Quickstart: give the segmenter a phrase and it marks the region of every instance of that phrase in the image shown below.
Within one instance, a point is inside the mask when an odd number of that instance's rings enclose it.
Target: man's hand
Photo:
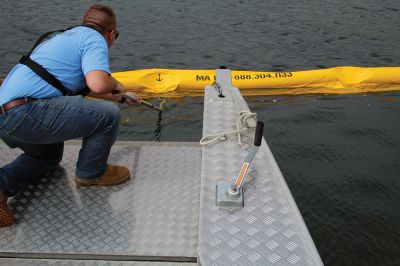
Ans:
[[[136,104],[136,105],[140,105],[141,98],[135,94],[131,92],[126,92],[125,88],[124,87],[121,83],[118,83],[116,87],[112,92],[112,93],[114,100],[114,101],[118,101],[120,103],[125,103],[129,105]]]
[[[141,98],[135,94],[131,92],[127,92],[121,97],[125,98],[124,97],[126,98],[125,103],[130,105],[134,104],[136,105],[140,105],[141,101]]]
[[[111,92],[105,94],[103,93],[100,94],[96,93],[92,90],[88,95],[91,97],[122,103],[125,103],[130,105],[133,104],[140,105],[141,99],[140,97],[135,94],[130,92],[126,92],[125,88],[122,84],[115,80],[116,84],[114,88]]]

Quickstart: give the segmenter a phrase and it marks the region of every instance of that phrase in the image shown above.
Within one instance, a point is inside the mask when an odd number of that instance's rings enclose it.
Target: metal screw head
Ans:
[[[228,189],[227,194],[229,197],[234,198],[238,198],[240,195],[240,189],[237,187],[233,185],[233,186]]]

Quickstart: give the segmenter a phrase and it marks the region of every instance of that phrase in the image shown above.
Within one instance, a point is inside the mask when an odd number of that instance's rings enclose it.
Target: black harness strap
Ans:
[[[43,67],[31,59],[30,58],[29,56],[25,55],[23,56],[22,56],[19,62],[27,66],[34,72],[43,79],[56,88],[65,96],[72,95],[72,92],[63,85],[62,83]]]
[[[64,32],[73,28],[77,26],[73,26],[63,30],[51,31],[44,34],[38,39],[30,51],[27,55],[23,55],[19,61],[22,65],[23,64],[27,66],[35,73],[44,80],[56,88],[65,96],[74,95],[71,90],[65,87],[54,75],[49,72],[42,66],[30,58],[31,54],[37,47],[40,44],[45,40],[50,37],[54,34]],[[90,92],[90,88],[87,86],[75,95],[81,95],[86,96]],[[83,26],[91,28],[96,30],[95,28],[89,25],[78,25]]]

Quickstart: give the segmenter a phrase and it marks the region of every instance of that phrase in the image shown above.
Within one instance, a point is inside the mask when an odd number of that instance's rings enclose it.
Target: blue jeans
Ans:
[[[107,167],[107,161],[111,148],[115,141],[121,116],[120,110],[117,105],[109,101],[95,100],[88,100],[80,96],[62,96],[49,99],[42,99],[12,108],[0,115],[0,136],[6,144],[12,148],[21,148],[24,152],[11,163],[0,168],[0,190],[4,191],[8,196],[14,196],[32,179],[56,167],[62,159],[64,141],[83,137],[82,146],[76,166],[76,175],[85,179],[99,178],[105,171]]]

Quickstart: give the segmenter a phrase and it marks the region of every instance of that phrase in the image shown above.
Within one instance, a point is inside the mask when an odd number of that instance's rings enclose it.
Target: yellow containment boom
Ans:
[[[386,67],[366,68],[358,67],[344,66],[326,69],[289,72],[270,72],[236,71],[231,72],[233,86],[239,88],[243,96],[297,95],[302,94],[346,94],[400,90],[400,67]],[[127,90],[137,93],[143,97],[169,97],[202,96],[203,92],[205,86],[213,84],[215,77],[215,70],[184,70],[162,69],[146,69],[142,70],[138,70],[119,72],[113,73],[113,76],[123,84]]]

